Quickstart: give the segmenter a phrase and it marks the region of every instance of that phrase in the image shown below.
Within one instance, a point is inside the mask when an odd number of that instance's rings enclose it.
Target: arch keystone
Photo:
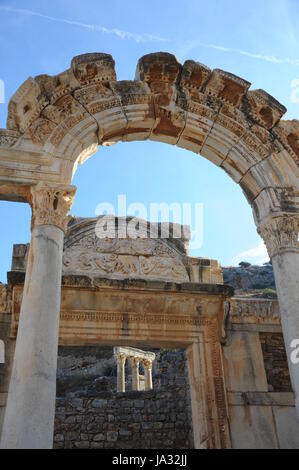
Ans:
[[[146,55],[140,58],[137,64],[135,79],[138,80],[144,81],[150,84],[157,82],[168,82],[173,83],[177,80],[182,67],[174,55],[164,52],[159,52]]]

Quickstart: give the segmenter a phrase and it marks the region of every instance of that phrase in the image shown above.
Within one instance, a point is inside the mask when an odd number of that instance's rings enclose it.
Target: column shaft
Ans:
[[[52,448],[55,410],[56,388],[56,375],[60,303],[62,258],[64,233],[59,227],[47,225],[40,225],[33,228],[21,310],[11,379],[1,441],[1,448]]]
[[[117,361],[117,391],[120,392],[125,392],[125,358],[118,358]]]
[[[62,260],[64,233],[67,228],[67,214],[71,207],[76,188],[69,186],[51,187],[43,184],[39,184],[31,189],[32,223],[32,234],[21,309],[15,352],[2,433],[1,447],[14,449],[39,448],[52,448],[54,426],[56,391],[56,378],[61,286]]]
[[[281,320],[292,385],[295,396],[297,414],[299,419],[299,365],[298,361],[294,362],[292,352],[295,352],[291,346],[292,340],[299,340],[299,248],[298,241],[299,219],[298,214],[294,213],[282,213],[271,215],[258,226],[258,231],[264,240],[270,257],[271,257],[273,268],[280,309]]]
[[[139,359],[135,358],[134,357],[131,361],[132,373],[132,390],[139,391],[140,387],[139,382]]]
[[[152,385],[152,369],[148,367],[145,367],[145,390],[152,390],[153,386]]]
[[[291,346],[292,341],[296,339],[299,340],[299,251],[297,252],[287,252],[276,255],[272,257],[272,261],[281,315],[281,320],[289,367],[292,385],[295,396],[297,414],[299,419],[299,363],[293,363],[291,359],[291,355],[294,350]]]

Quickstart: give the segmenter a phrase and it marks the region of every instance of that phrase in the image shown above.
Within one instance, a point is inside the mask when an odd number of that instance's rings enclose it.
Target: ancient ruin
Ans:
[[[152,381],[152,364],[155,358],[155,353],[143,351],[139,349],[130,347],[114,347],[114,355],[117,362],[117,391],[121,392],[125,392],[125,366],[127,358],[130,362],[132,371],[132,389],[137,391],[141,390],[140,381],[142,377],[144,380],[144,389],[148,391],[148,390],[152,390],[153,386]],[[145,373],[143,377],[139,375],[139,365],[141,361],[144,367]]]
[[[90,344],[101,341],[113,344],[137,346],[143,344],[170,345],[187,348],[190,378],[195,448],[241,447],[246,425],[241,410],[245,405],[252,408],[252,420],[257,431],[262,422],[270,425],[268,447],[284,446],[278,435],[286,419],[280,408],[285,406],[293,423],[293,395],[278,399],[269,394],[260,343],[260,332],[283,332],[295,404],[299,415],[299,367],[290,360],[293,338],[299,338],[298,233],[298,195],[299,125],[297,120],[283,121],[285,108],[263,90],[250,90],[250,82],[222,70],[213,70],[189,59],[182,65],[169,53],[148,54],[138,61],[135,80],[117,82],[112,56],[96,53],[74,57],[69,69],[56,76],[41,75],[25,81],[10,99],[6,129],[0,129],[0,199],[30,203],[32,210],[32,236],[27,258],[27,273],[14,271],[7,285],[0,288],[0,312],[11,342],[18,333],[14,352],[13,342],[6,346],[6,353],[13,363],[8,389],[1,398],[5,414],[1,438],[2,448],[51,448],[53,442],[58,344]],[[99,146],[144,139],[157,140],[182,147],[206,158],[225,171],[242,189],[251,207],[258,232],[264,240],[273,265],[278,295],[280,317],[276,313],[278,306],[257,306],[233,299],[227,304],[233,292],[221,282],[221,269],[217,262],[189,258],[184,249],[184,239],[178,247],[170,242],[148,260],[141,245],[132,256],[132,263],[123,262],[129,253],[111,253],[109,246],[99,248],[88,262],[84,256],[90,248],[70,236],[69,245],[64,244],[69,212],[75,195],[72,179],[77,167],[93,155]],[[232,320],[232,337],[225,347],[224,319],[229,309]],[[258,375],[247,374],[247,359]],[[279,408],[275,425],[270,408]],[[79,269],[79,276],[73,277],[73,262]],[[84,228],[75,223],[73,233]],[[238,377],[233,373],[238,360]],[[237,351],[247,351],[237,359]]]

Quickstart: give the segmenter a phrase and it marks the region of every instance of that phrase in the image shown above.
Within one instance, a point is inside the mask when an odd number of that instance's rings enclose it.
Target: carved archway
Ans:
[[[51,262],[53,279],[47,286],[46,293],[52,292],[55,302],[49,308],[54,309],[52,339],[54,346],[57,338],[57,317],[59,313],[58,270],[52,260],[57,258],[57,265],[61,271],[63,238],[60,232],[65,229],[65,220],[74,192],[71,182],[76,167],[96,152],[99,145],[110,145],[118,141],[154,140],[179,146],[205,157],[224,170],[242,189],[251,207],[258,230],[265,242],[273,263],[287,352],[289,357],[291,340],[299,337],[299,320],[297,308],[299,301],[298,196],[299,120],[287,121],[281,120],[287,109],[263,90],[250,90],[250,83],[230,73],[216,69],[212,71],[200,63],[188,59],[182,66],[171,53],[157,53],[144,56],[138,62],[134,81],[117,81],[112,57],[108,54],[96,53],[74,57],[69,69],[56,76],[41,75],[25,81],[9,101],[7,129],[0,129],[0,199],[29,202],[33,210],[33,235],[25,286],[26,303],[23,298],[20,328],[32,332],[33,337],[45,327],[49,329],[47,315],[38,324],[25,311],[31,309],[33,300],[37,313],[44,306],[36,288],[41,289],[39,281],[43,265]],[[17,372],[23,361],[23,350],[30,341],[19,333],[11,388],[17,390],[8,402],[7,423],[11,424],[6,434],[4,445],[16,441],[14,424],[18,418],[13,406],[13,400],[21,403],[20,391],[17,386]],[[289,362],[292,380],[299,414],[299,371]],[[48,427],[39,434],[43,443],[50,444],[51,433]],[[51,253],[44,248],[51,237],[54,242]],[[52,370],[56,359],[53,354]],[[26,428],[22,434],[26,438]]]
[[[286,121],[280,120],[287,109],[263,90],[249,90],[250,83],[232,74],[217,69],[212,71],[200,63],[188,59],[182,67],[173,55],[166,53],[149,54],[139,60],[134,81],[117,81],[112,57],[107,54],[96,53],[79,56],[74,58],[69,69],[56,76],[41,75],[25,81],[10,100],[8,109],[7,128],[0,131],[0,165],[1,197],[7,199],[28,199],[25,188],[18,187],[3,188],[3,182],[13,186],[17,183],[34,184],[39,181],[60,184],[70,184],[78,163],[82,163],[97,151],[98,145],[109,145],[114,142],[150,139],[177,145],[201,155],[223,169],[240,185],[253,209],[257,224],[271,212],[294,212],[296,205],[296,173],[299,160],[298,121]]]

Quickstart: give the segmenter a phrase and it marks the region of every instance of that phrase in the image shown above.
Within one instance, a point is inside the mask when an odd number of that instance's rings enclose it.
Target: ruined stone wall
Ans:
[[[59,354],[57,380],[57,394],[54,447],[58,448],[193,448],[193,443],[191,409],[186,355],[184,350],[166,351],[156,350],[157,357],[153,365],[153,391],[131,392],[131,372],[128,362],[126,368],[126,393],[116,393],[116,363],[112,356],[112,348],[90,347],[59,347]]]
[[[264,332],[260,332],[259,335],[261,343],[263,354],[265,368],[269,392],[291,392],[292,390],[286,352],[282,333]]]

